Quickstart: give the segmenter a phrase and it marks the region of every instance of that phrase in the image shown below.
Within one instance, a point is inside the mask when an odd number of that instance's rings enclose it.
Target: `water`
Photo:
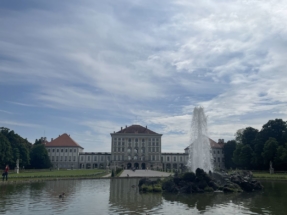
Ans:
[[[201,107],[195,107],[193,113],[192,121],[191,126],[191,137],[189,149],[189,159],[187,165],[187,166],[193,173],[198,168],[202,169],[206,172],[212,171],[213,173],[213,158],[210,144],[208,136],[207,121],[207,117],[205,116],[204,109]]]
[[[263,182],[265,189],[262,191],[251,193],[232,194],[216,193],[182,195],[168,194],[140,194],[137,189],[131,186],[138,184],[138,179],[111,179],[70,180],[52,181],[24,184],[19,184],[0,186],[0,214],[15,215],[61,214],[66,215],[75,214],[79,215],[100,214],[210,214],[214,215],[233,214],[266,214],[279,215],[286,214],[287,208],[286,200],[287,196],[287,182]],[[65,192],[66,196],[63,200],[58,197],[61,192]]]

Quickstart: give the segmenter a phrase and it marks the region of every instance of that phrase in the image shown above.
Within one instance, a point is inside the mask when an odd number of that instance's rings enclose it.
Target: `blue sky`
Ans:
[[[287,121],[287,27],[287,1],[254,0],[236,1],[219,0],[215,1],[165,0],[159,1],[137,0],[110,0],[102,1],[86,0],[40,1],[36,0],[18,1],[0,1],[0,126],[8,127],[33,143],[35,139],[45,135],[49,140],[63,133],[67,133],[88,151],[110,151],[110,133],[128,125],[139,124],[163,134],[163,152],[181,152],[189,144],[192,113],[194,106],[203,106],[208,117],[209,135],[214,140],[221,138],[227,140],[233,139],[235,132],[239,129],[251,126],[258,129],[270,119],[280,118]]]

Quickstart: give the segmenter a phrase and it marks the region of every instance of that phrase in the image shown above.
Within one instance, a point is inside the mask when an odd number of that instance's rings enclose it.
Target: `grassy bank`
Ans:
[[[19,174],[17,174],[13,172],[9,172],[8,179],[8,181],[26,181],[37,180],[41,180],[50,179],[48,180],[57,179],[78,178],[98,178],[103,176],[107,174],[106,170],[100,169],[86,169],[66,170],[49,170],[45,169],[43,170],[28,170],[22,171],[21,170]]]
[[[274,174],[270,174],[266,172],[253,172],[253,174],[254,178],[259,179],[277,180],[287,180],[287,174],[285,173],[277,173],[275,172]]]

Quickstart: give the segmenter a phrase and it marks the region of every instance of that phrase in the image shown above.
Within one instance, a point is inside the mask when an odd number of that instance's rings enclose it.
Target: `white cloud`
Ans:
[[[10,112],[23,112],[24,125],[43,124],[31,115],[30,112],[51,114],[50,121],[43,127],[53,127],[60,113],[64,119],[73,116],[73,122],[66,129],[71,131],[79,143],[84,142],[86,148],[108,150],[109,133],[135,121],[140,124],[146,125],[159,133],[163,133],[164,147],[167,151],[182,151],[189,139],[189,130],[192,110],[194,106],[200,105],[204,107],[208,116],[209,130],[212,139],[231,139],[238,128],[250,126],[261,127],[268,119],[277,118],[287,119],[286,107],[287,103],[286,48],[287,30],[283,23],[287,23],[287,3],[283,1],[206,1],[194,2],[186,0],[152,2],[146,1],[97,2],[93,1],[78,2],[72,1],[54,4],[50,2],[39,8],[31,8],[25,11],[3,8],[0,18],[0,82],[7,94],[0,95],[1,101],[11,101],[0,108],[3,114]],[[11,114],[11,122],[18,122],[17,118]]]

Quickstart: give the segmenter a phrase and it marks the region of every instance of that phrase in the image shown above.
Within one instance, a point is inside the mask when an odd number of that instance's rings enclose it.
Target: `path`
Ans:
[[[172,173],[163,172],[150,170],[138,170],[134,171],[130,170],[124,170],[120,176],[121,177],[127,177],[128,174],[130,178],[131,177],[167,177],[171,175]]]

